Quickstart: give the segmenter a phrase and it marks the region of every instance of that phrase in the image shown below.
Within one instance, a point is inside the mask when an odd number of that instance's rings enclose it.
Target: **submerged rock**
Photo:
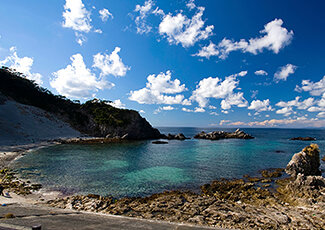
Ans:
[[[168,142],[164,141],[153,141],[152,144],[168,144]]]
[[[301,152],[294,154],[294,155],[291,160],[288,164],[285,170],[285,172],[295,178],[296,178],[299,173],[300,173],[306,176],[310,175],[314,175],[317,176],[321,175],[321,171],[319,169],[320,166],[319,149],[318,145],[314,144],[311,144],[311,145],[304,148]]]
[[[289,140],[294,140],[309,141],[315,141],[316,139],[317,138],[309,137],[294,137]]]
[[[230,133],[222,131],[217,131],[209,133],[206,133],[203,131],[200,133],[194,136],[194,138],[199,139],[207,139],[211,140],[228,139],[232,138],[241,139],[254,139],[254,137],[250,135],[239,129],[238,129],[234,132]]]

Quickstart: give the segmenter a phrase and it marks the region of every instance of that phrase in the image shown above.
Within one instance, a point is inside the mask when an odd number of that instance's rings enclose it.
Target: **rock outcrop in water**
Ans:
[[[218,139],[228,139],[232,138],[239,139],[254,139],[254,137],[248,134],[247,134],[239,129],[238,129],[234,132],[230,133],[222,131],[217,131],[209,133],[206,133],[203,131],[200,133],[194,136],[194,138],[199,139],[220,140]]]
[[[191,139],[186,137],[185,136],[183,133],[181,133],[174,135],[169,133],[168,135],[163,134],[161,135],[161,139],[174,140],[180,140]]]

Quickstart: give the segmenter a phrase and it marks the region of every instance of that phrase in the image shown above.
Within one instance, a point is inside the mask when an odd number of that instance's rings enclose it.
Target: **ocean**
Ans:
[[[317,138],[313,142],[319,145],[321,152],[321,159],[325,154],[325,129],[264,129],[244,128],[243,131],[256,137],[250,140],[233,139],[217,140],[213,141],[209,140],[190,139],[182,141],[170,139],[169,144],[158,145],[148,141],[132,141],[124,143],[94,144],[90,145],[82,144],[67,144],[57,145],[32,151],[23,157],[15,161],[12,165],[21,177],[43,185],[46,189],[59,191],[66,195],[91,193],[119,198],[124,197],[145,196],[174,189],[199,191],[199,186],[221,178],[231,179],[236,178],[241,178],[246,174],[253,176],[258,176],[260,170],[276,168],[285,168],[294,154],[312,142],[307,141],[293,141],[289,138],[301,136],[309,136]],[[161,133],[183,134],[189,138],[202,131],[208,132],[220,130],[232,132],[236,129],[199,128],[164,127],[158,127]],[[321,160],[321,169],[325,171],[325,163]]]

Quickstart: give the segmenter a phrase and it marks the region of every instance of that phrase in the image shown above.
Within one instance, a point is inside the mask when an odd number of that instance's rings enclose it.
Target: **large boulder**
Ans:
[[[292,177],[296,178],[299,173],[306,176],[312,175],[310,176],[317,176],[321,175],[321,171],[319,169],[320,165],[319,148],[317,144],[311,144],[303,149],[301,152],[294,154],[291,160],[288,164],[285,170],[287,174],[291,175]]]

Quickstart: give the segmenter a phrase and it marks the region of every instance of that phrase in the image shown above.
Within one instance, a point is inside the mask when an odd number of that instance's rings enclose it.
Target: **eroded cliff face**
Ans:
[[[95,135],[108,138],[121,139],[135,140],[150,139],[157,139],[161,137],[159,130],[152,127],[146,119],[141,117],[138,112],[130,110],[125,116],[129,122],[125,125],[119,126],[111,126],[102,124],[100,125],[94,124],[93,131]]]

